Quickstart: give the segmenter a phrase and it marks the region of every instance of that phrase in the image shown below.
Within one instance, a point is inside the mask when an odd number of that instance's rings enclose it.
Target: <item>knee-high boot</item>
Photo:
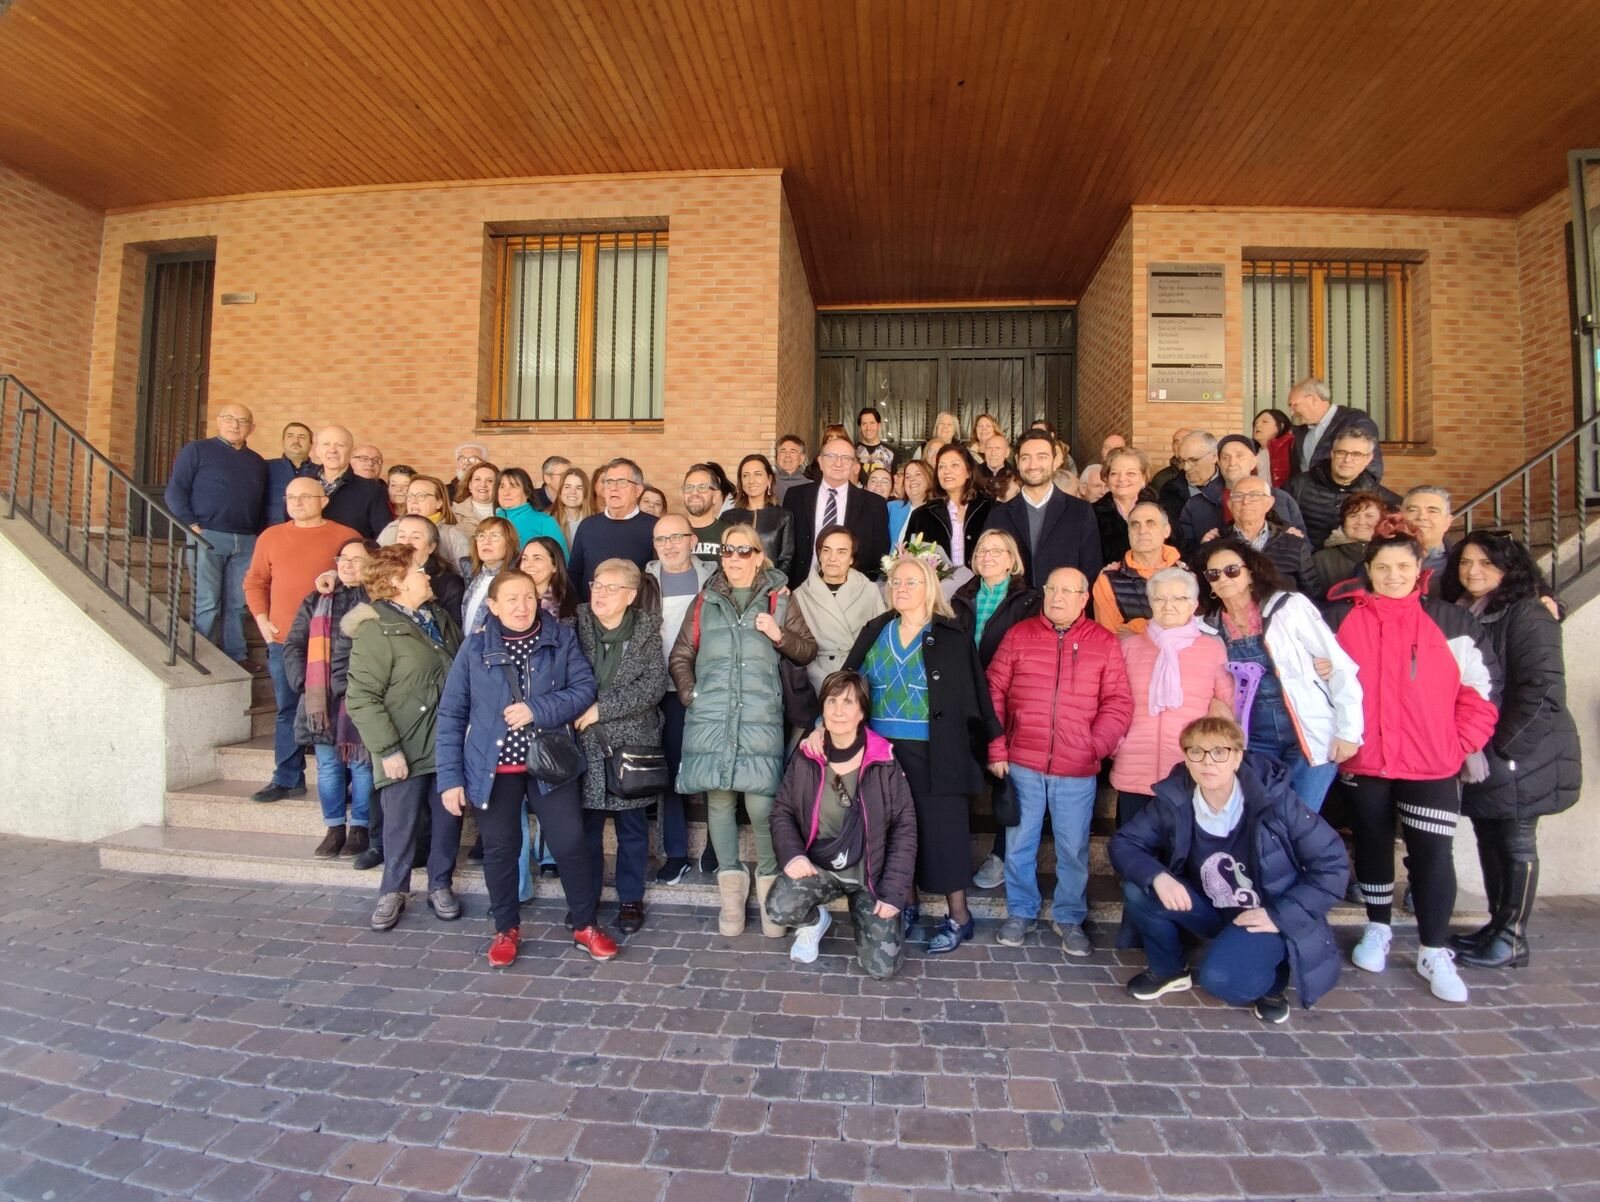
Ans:
[[[1478,948],[1460,953],[1457,959],[1463,964],[1478,968],[1522,967],[1528,965],[1530,952],[1527,936],[1527,926],[1536,894],[1539,865],[1537,859],[1514,859],[1508,862],[1508,871],[1505,881],[1505,900],[1494,916],[1496,928]]]
[[[1451,936],[1450,946],[1459,953],[1477,951],[1496,933],[1499,912],[1505,903],[1507,850],[1495,826],[1486,822],[1474,822],[1474,831],[1478,857],[1484,883],[1488,920],[1482,927],[1470,932]]]

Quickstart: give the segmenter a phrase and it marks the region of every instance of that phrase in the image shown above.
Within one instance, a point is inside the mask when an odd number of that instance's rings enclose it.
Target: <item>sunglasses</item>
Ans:
[[[1242,564],[1231,564],[1221,568],[1206,568],[1203,573],[1208,582],[1214,583],[1225,576],[1229,579],[1237,579],[1246,570]]]
[[[746,560],[757,554],[761,553],[759,548],[747,545],[740,546],[724,545],[720,547],[720,556],[725,559],[730,558],[736,558],[740,560]]]

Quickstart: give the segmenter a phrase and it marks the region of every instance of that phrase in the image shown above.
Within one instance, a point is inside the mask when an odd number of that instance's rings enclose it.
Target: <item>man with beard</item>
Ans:
[[[1024,434],[1016,447],[1016,466],[1022,481],[1022,490],[1010,501],[993,506],[985,528],[1010,534],[1021,550],[1025,575],[1029,584],[1038,588],[1059,567],[1074,567],[1088,579],[1095,579],[1104,566],[1097,520],[1091,505],[1058,489],[1053,483],[1055,440],[1047,431],[1034,429]]]
[[[710,465],[701,463],[691,466],[685,476],[682,488],[683,503],[694,540],[693,553],[697,558],[719,564],[722,536],[728,524],[720,517],[723,497],[718,480],[718,474]]]

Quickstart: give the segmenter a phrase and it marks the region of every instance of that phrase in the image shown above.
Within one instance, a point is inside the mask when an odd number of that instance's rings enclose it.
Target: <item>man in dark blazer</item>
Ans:
[[[787,490],[782,506],[792,514],[795,545],[795,554],[789,577],[791,587],[796,587],[808,577],[812,566],[817,532],[829,523],[830,503],[834,524],[843,525],[854,534],[856,542],[854,567],[873,581],[881,576],[881,559],[889,550],[887,504],[881,496],[850,484],[851,469],[856,460],[854,447],[847,439],[835,438],[822,445],[816,461],[821,473],[821,481],[794,485]]]
[[[1052,571],[1060,567],[1074,567],[1092,581],[1106,565],[1102,553],[1097,519],[1091,505],[1078,498],[1069,496],[1053,485],[1054,441],[1046,431],[1031,430],[1023,435],[1016,449],[1016,465],[1024,487],[1012,500],[992,507],[985,529],[1010,533],[1021,550],[1025,577],[1030,586],[1041,587]]]
[[[1368,471],[1380,482],[1384,471],[1380,433],[1375,423],[1366,413],[1332,403],[1330,390],[1325,382],[1315,377],[1310,377],[1295,385],[1287,400],[1287,406],[1292,416],[1302,423],[1293,427],[1290,473],[1293,477],[1330,458],[1335,439],[1346,431],[1361,430],[1370,434],[1377,447]]]
[[[328,499],[323,515],[325,520],[349,527],[365,538],[375,539],[391,520],[387,485],[384,479],[368,479],[355,475],[349,464],[354,445],[353,434],[344,427],[333,426],[320,431],[316,438],[316,457],[321,465],[315,478],[322,484]]]

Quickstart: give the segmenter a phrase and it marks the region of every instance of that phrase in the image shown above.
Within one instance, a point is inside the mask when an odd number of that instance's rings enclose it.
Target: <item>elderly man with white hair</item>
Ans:
[[[314,457],[322,464],[317,476],[328,500],[324,515],[327,520],[351,528],[366,538],[375,539],[391,520],[386,482],[381,478],[364,478],[353,470],[354,437],[348,429],[340,426],[329,426],[316,435]]]
[[[1328,385],[1318,377],[1307,377],[1293,386],[1287,399],[1287,408],[1297,423],[1293,430],[1293,445],[1291,453],[1291,478],[1329,459],[1335,442],[1340,435],[1355,430],[1366,431],[1377,444],[1369,469],[1376,480],[1381,481],[1384,470],[1380,432],[1374,420],[1363,412],[1333,403]]]

